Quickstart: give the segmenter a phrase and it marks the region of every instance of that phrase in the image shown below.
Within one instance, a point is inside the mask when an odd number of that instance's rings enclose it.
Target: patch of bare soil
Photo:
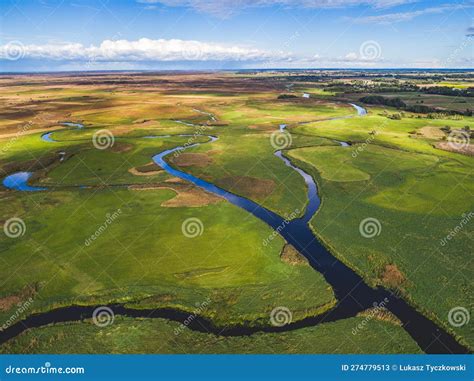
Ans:
[[[162,202],[162,206],[169,207],[199,207],[204,206],[222,201],[222,199],[210,193],[204,191],[199,188],[194,187],[188,190],[182,191],[176,189],[172,189],[177,191],[177,196],[163,203]]]
[[[16,305],[18,305],[27,299],[34,296],[37,292],[40,286],[37,285],[27,285],[21,290],[17,293],[0,298],[0,311],[7,311]]]
[[[133,149],[134,145],[130,143],[118,142],[115,141],[113,145],[107,149],[115,153],[120,153],[127,152]]]
[[[203,167],[207,166],[212,163],[212,159],[207,154],[201,153],[183,153],[176,157],[169,160],[174,164],[181,167],[186,167],[190,166]]]
[[[167,183],[185,184],[189,184],[186,181],[180,178],[176,177],[171,177],[173,178],[170,178],[164,181]]]
[[[10,162],[5,164],[0,167],[0,176],[6,176],[15,172],[23,171],[34,172],[49,169],[53,164],[57,164],[62,156],[58,153],[54,153],[43,156],[38,159],[36,159],[20,162]]]
[[[161,206],[166,207],[200,207],[221,202],[221,198],[192,185],[179,183],[180,182],[162,182],[164,183],[152,184],[143,184],[131,185],[128,189],[135,190],[140,190],[142,191],[146,190],[169,189],[176,193],[175,197],[162,203]]]
[[[48,111],[44,111],[35,115],[31,120],[33,124],[51,126],[51,125],[55,125],[61,122],[62,121],[67,120],[70,115],[70,113],[66,112]]]
[[[134,167],[129,169],[128,172],[136,176],[153,176],[158,174],[162,172],[164,170],[159,166],[154,163],[154,162],[152,162],[140,167]]]
[[[400,286],[404,283],[406,279],[405,277],[398,268],[395,264],[389,264],[387,265],[386,265],[383,271],[381,281],[386,285],[391,288],[400,288]]]
[[[269,179],[262,179],[246,176],[232,176],[219,179],[216,181],[217,185],[232,192],[240,193],[247,197],[263,198],[267,196],[272,193],[276,186],[274,181]]]
[[[370,319],[374,318],[378,320],[389,322],[396,325],[401,326],[402,322],[392,313],[387,309],[384,307],[373,307],[375,308],[370,308],[356,315],[358,316],[365,317]]]
[[[438,127],[429,126],[425,126],[418,130],[419,135],[420,134],[424,137],[431,139],[441,139],[445,137],[445,133]]]
[[[456,145],[449,142],[440,142],[435,145],[436,148],[447,151],[451,152],[458,153],[470,156],[474,156],[474,146],[473,144],[463,145]]]
[[[141,191],[151,190],[164,189],[170,189],[172,188],[161,185],[161,183],[152,183],[150,184],[134,184],[129,186],[128,189],[132,190]]]
[[[280,257],[282,261],[288,264],[293,266],[298,265],[307,265],[309,264],[307,258],[306,258],[301,254],[290,244],[285,244],[280,254]]]

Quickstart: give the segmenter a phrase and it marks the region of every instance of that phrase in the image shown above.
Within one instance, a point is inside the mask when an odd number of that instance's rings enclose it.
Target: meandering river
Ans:
[[[246,335],[256,332],[273,332],[288,331],[325,322],[338,320],[355,316],[360,312],[381,304],[396,316],[401,321],[402,326],[425,353],[468,353],[468,349],[461,345],[447,332],[390,291],[380,287],[375,289],[368,286],[362,277],[331,253],[318,239],[309,226],[309,222],[320,206],[320,200],[314,178],[295,165],[280,150],[274,153],[284,164],[296,171],[302,176],[307,186],[308,204],[302,217],[288,221],[279,215],[250,200],[227,191],[211,183],[174,168],[165,161],[166,157],[176,152],[180,152],[202,144],[195,143],[181,146],[158,153],[153,157],[153,161],[171,175],[190,182],[207,191],[224,198],[229,202],[247,211],[273,228],[289,243],[308,259],[311,266],[317,271],[321,273],[333,289],[338,302],[335,308],[320,316],[307,318],[283,327],[231,327],[224,329],[213,326],[211,322],[199,316],[189,328],[200,331],[204,330],[225,336]],[[27,329],[53,323],[78,320],[92,316],[93,306],[84,307],[70,306],[31,316],[0,332],[0,343],[7,341]],[[170,309],[153,311],[143,310],[135,310],[119,305],[111,305],[115,313],[138,317],[161,317],[179,321],[186,318],[189,313]],[[42,191],[48,188],[30,186],[28,181],[32,174],[28,172],[19,172],[6,177],[2,182],[5,187],[21,191]],[[366,116],[366,109],[354,104],[358,117]],[[41,136],[44,141],[55,142],[50,132]],[[208,136],[210,143],[218,139],[214,136]],[[82,128],[82,124],[69,124],[73,127]],[[144,138],[157,138],[165,136],[147,136]],[[287,125],[280,125],[280,131],[284,130]],[[343,146],[348,146],[347,142],[338,142]],[[187,125],[193,125],[186,122],[180,122]]]

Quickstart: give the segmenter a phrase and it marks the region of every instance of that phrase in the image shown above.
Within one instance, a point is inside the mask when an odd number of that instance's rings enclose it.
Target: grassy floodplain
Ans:
[[[274,334],[256,334],[251,336],[222,338],[211,335],[180,329],[180,324],[159,319],[141,319],[119,318],[111,325],[100,330],[91,322],[58,325],[41,328],[33,333],[23,335],[0,350],[4,353],[94,353],[100,352],[117,353],[233,353],[257,354],[262,353],[280,354],[285,353],[331,353],[335,354],[352,353],[420,353],[419,348],[401,328],[391,323],[375,320],[369,321],[364,330],[354,335],[352,333],[353,328],[365,320],[361,317],[348,319],[290,332]],[[70,340],[77,340],[78,346],[71,347]]]
[[[473,118],[465,118],[461,121],[415,119],[407,118],[397,122],[378,115],[382,110],[372,109],[366,118],[325,122],[296,128],[295,132],[352,141],[353,145],[345,149],[334,147],[309,147],[289,151],[288,156],[300,163],[318,179],[324,204],[310,224],[321,239],[370,282],[397,289],[418,306],[449,327],[448,312],[455,306],[472,306],[472,270],[471,243],[473,228],[468,224],[446,245],[443,240],[474,209],[471,195],[474,191],[474,158],[433,148],[437,141],[432,135],[426,136],[426,130],[438,130],[448,124],[461,128],[467,124],[474,124]],[[359,226],[362,220],[370,217],[378,219],[381,224],[380,235],[367,239],[360,235]],[[472,344],[474,333],[470,327],[452,328]],[[375,136],[368,133],[378,131]]]
[[[152,156],[164,150],[192,143],[204,143],[168,160],[172,166],[252,200],[281,215],[301,214],[306,204],[306,189],[302,177],[275,156],[270,136],[286,123],[293,139],[284,154],[316,178],[323,205],[310,223],[316,234],[340,258],[374,285],[380,284],[397,290],[414,305],[472,347],[474,338],[471,326],[451,327],[447,320],[449,310],[456,306],[472,307],[472,225],[467,225],[447,246],[439,243],[460,222],[463,214],[473,210],[473,157],[436,148],[445,138],[442,128],[460,129],[474,123],[473,117],[434,119],[408,113],[400,120],[389,119],[381,106],[370,106],[367,118],[329,119],[355,114],[348,101],[354,100],[353,92],[347,95],[306,83],[294,91],[295,98],[277,99],[287,92],[286,82],[270,76],[258,77],[214,73],[207,74],[146,76],[147,87],[134,85],[134,75],[120,77],[110,85],[108,74],[91,83],[80,78],[31,76],[26,85],[23,77],[1,78],[1,99],[6,105],[0,121],[0,165],[3,176],[21,170],[35,171],[34,184],[55,190],[27,194],[1,188],[0,221],[19,216],[27,228],[21,238],[0,237],[0,319],[7,320],[30,295],[34,301],[22,317],[61,306],[121,303],[138,308],[173,308],[192,313],[196,304],[211,300],[202,315],[222,327],[235,324],[269,325],[269,315],[275,307],[284,306],[292,311],[294,321],[326,311],[336,304],[333,291],[321,275],[304,263],[293,263],[283,256],[285,242],[279,235],[268,241],[273,229],[246,212],[183,181],[177,180],[152,163]],[[366,334],[352,335],[351,330],[365,317],[361,316],[280,334],[257,334],[247,338],[220,338],[187,330],[175,338],[176,323],[153,319],[116,318],[114,325],[101,329],[89,323],[71,323],[33,329],[7,342],[2,352],[32,352],[65,351],[65,336],[74,335],[86,337],[75,350],[81,353],[110,352],[118,353],[187,352],[182,348],[195,348],[196,352],[255,353],[360,353],[419,352],[415,342],[391,319],[370,319]],[[362,218],[376,217],[382,226],[379,236],[367,240],[358,231]],[[106,128],[114,135],[114,146],[98,151],[92,143],[93,134]],[[182,225],[189,218],[202,222],[202,234],[192,239],[183,234]],[[90,237],[119,209],[119,216],[91,242]],[[78,130],[60,125],[65,121],[82,122],[86,128]],[[41,133],[53,131],[53,143],[41,140]],[[162,348],[147,343],[148,337],[165,342]],[[341,148],[334,140],[352,142],[352,147]],[[388,336],[396,338],[397,347],[386,346]],[[302,91],[312,94],[310,99],[302,99]],[[65,152],[65,161],[59,162],[59,152]],[[210,144],[207,135],[219,138]]]

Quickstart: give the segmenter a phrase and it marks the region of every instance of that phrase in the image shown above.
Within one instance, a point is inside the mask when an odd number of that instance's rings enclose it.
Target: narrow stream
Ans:
[[[41,139],[46,142],[52,143],[56,142],[51,136],[52,134],[56,132],[62,131],[64,130],[57,130],[49,132],[48,132],[41,135]],[[64,122],[59,124],[70,127],[75,127],[73,128],[79,130],[84,128],[84,125],[80,123],[66,122]]]
[[[289,221],[249,199],[236,195],[192,175],[173,168],[165,160],[166,156],[200,145],[200,142],[168,149],[152,157],[153,161],[173,176],[186,180],[207,191],[222,197],[231,203],[245,210],[260,219],[279,232],[282,237],[306,257],[313,268],[322,274],[333,289],[338,302],[335,308],[320,316],[309,318],[280,328],[270,327],[231,327],[226,330],[216,329],[218,335],[246,335],[256,332],[274,332],[285,331],[355,316],[365,310],[381,303],[399,319],[407,332],[426,353],[469,353],[468,349],[457,342],[450,334],[420,313],[406,302],[388,290],[381,288],[374,289],[368,286],[360,276],[329,252],[319,241],[309,226],[309,220],[313,217],[320,205],[320,200],[314,179],[304,171],[296,166],[279,151],[275,152],[276,156],[302,176],[307,186],[308,204],[303,217]],[[92,316],[93,307],[70,306],[31,316],[0,332],[0,344],[28,329],[52,323],[80,320]],[[183,312],[167,309],[146,315],[146,311],[133,310],[119,305],[113,305],[114,313],[139,317],[166,317],[179,322]],[[9,176],[3,181],[3,185],[9,188],[23,191],[28,180],[27,171],[21,176],[17,173]],[[11,186],[12,175],[25,180],[22,186]],[[199,321],[213,333],[212,323],[200,317]],[[360,117],[366,115],[366,109],[352,104]],[[214,136],[208,136],[210,143],[218,139]],[[287,125],[280,125],[280,132],[285,129]],[[191,329],[200,330],[198,326],[192,325]],[[340,142],[342,147],[348,144]]]

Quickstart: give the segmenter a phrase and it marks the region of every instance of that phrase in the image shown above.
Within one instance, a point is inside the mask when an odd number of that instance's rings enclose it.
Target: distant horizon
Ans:
[[[449,72],[456,71],[462,72],[467,71],[474,71],[474,67],[470,68],[402,68],[398,67],[388,68],[338,68],[334,67],[335,68],[262,68],[258,68],[254,69],[250,68],[242,69],[141,69],[131,70],[133,69],[115,70],[68,70],[46,71],[12,71],[6,72],[0,71],[0,75],[34,74],[50,74],[73,73],[155,73],[169,73],[173,72],[206,73],[229,72],[251,72],[255,71],[260,72],[285,71],[361,71],[359,72],[370,71],[431,71],[440,72],[445,71]]]

